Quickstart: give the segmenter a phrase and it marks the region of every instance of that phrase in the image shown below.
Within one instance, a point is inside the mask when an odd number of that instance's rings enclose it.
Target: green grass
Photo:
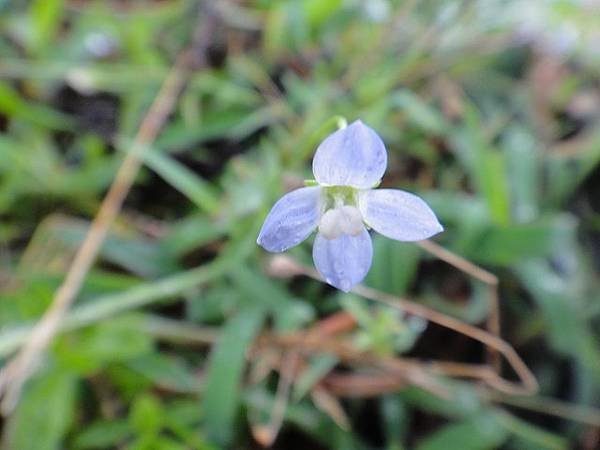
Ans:
[[[357,325],[344,336],[358,360],[351,364],[326,346],[301,358],[305,372],[294,377],[275,448],[423,450],[548,449],[584,448],[598,414],[600,390],[600,227],[600,165],[599,16],[572,1],[428,0],[221,1],[217,6],[216,31],[209,36],[208,65],[195,70],[162,130],[143,157],[143,167],[74,304],[62,322],[60,332],[24,390],[16,411],[1,420],[2,448],[21,450],[96,449],[159,450],[256,448],[256,440],[278,406],[279,362],[293,360],[273,340],[306,332],[342,311],[355,318]],[[201,0],[136,1],[0,0],[0,367],[9,361],[50,303],[160,85],[196,30]],[[389,166],[381,185],[416,192],[428,201],[446,229],[435,241],[498,276],[503,334],[539,379],[540,393],[524,401],[532,411],[503,404],[501,394],[484,393],[475,382],[444,376],[436,378],[446,397],[406,384],[376,395],[337,400],[331,384],[315,384],[329,374],[377,375],[366,354],[378,361],[395,356],[461,362],[484,362],[484,351],[469,339],[329,287],[305,276],[277,276],[269,266],[271,256],[255,244],[257,233],[269,208],[285,192],[312,178],[310,164],[315,148],[341,119],[361,119],[380,133],[388,148]],[[375,238],[373,264],[365,285],[394,295],[407,297],[472,324],[482,325],[489,313],[485,287],[413,245]],[[288,252],[299,263],[311,267],[311,239]],[[547,398],[559,399],[571,406],[563,411]]]

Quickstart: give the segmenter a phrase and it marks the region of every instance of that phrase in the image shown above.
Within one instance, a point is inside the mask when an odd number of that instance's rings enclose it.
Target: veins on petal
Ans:
[[[313,249],[313,257],[317,270],[330,285],[347,292],[364,279],[371,265],[372,259],[372,245],[370,236],[364,227],[357,236],[343,235],[335,239],[327,239],[321,233],[317,234]]]
[[[271,209],[258,236],[257,243],[270,252],[280,252],[298,244],[309,236],[317,226],[320,219],[321,192],[319,187],[304,187],[291,192],[283,196]]]
[[[387,165],[387,155],[385,147],[381,139],[374,130],[367,126],[358,119],[347,127],[337,131],[326,138],[319,146],[313,159],[313,172],[316,180],[323,186],[352,186],[356,188],[368,188],[381,179]]]

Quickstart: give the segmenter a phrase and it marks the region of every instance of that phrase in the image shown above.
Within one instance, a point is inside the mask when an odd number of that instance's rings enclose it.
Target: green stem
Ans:
[[[91,324],[127,311],[174,297],[192,288],[205,283],[227,272],[236,261],[233,257],[217,260],[209,264],[153,282],[143,283],[125,292],[99,296],[90,302],[73,309],[67,314],[60,327],[61,332],[72,330]],[[33,328],[33,324],[28,324],[0,333],[0,358],[7,356],[25,342]]]

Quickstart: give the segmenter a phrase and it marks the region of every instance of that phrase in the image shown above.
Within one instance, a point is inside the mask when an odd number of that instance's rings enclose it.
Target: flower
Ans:
[[[387,165],[387,154],[384,144],[376,132],[358,119],[348,126],[329,135],[318,147],[313,160],[313,172],[317,185],[300,188],[286,194],[276,202],[266,218],[256,242],[270,252],[282,252],[304,241],[314,230],[319,228],[313,246],[313,259],[316,267],[327,283],[346,292],[362,281],[368,272],[372,261],[372,242],[367,227],[389,238],[401,241],[421,241],[444,230],[434,213],[424,201],[416,195],[396,189],[375,189],[384,173]]]

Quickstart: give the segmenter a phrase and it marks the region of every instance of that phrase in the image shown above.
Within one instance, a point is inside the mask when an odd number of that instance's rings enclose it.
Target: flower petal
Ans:
[[[288,193],[277,201],[267,216],[257,239],[257,243],[267,250],[273,252],[282,252],[306,239],[317,226],[320,218],[320,200],[321,190],[319,186],[301,188]]]
[[[361,282],[368,272],[372,261],[372,245],[371,238],[367,230],[363,228],[362,232],[355,236],[343,235],[335,239],[327,239],[318,232],[313,247],[313,259],[316,267],[327,283],[343,291],[348,292],[357,284]]]
[[[384,144],[376,132],[361,121],[357,120],[348,126],[335,132],[326,138],[318,147],[313,160],[313,172],[316,180],[322,185],[337,185],[352,186],[358,188],[371,188],[383,177],[387,164],[387,154]]]
[[[444,230],[433,211],[420,197],[404,191],[392,189],[377,189],[362,192],[359,197],[359,206],[365,222],[376,231],[389,238],[401,241],[417,241],[426,239]]]

